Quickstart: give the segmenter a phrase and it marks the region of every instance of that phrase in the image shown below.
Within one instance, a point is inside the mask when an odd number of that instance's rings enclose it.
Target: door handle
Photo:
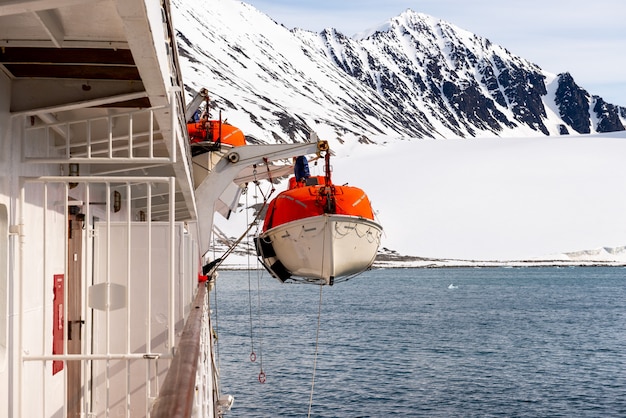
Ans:
[[[73,339],[72,338],[72,329],[74,324],[79,324],[79,340],[83,339],[82,338],[82,325],[86,322],[83,320],[75,320],[73,321],[68,321],[68,341]]]

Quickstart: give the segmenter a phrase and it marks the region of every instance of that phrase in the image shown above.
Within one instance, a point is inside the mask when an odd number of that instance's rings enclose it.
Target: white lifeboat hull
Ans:
[[[379,247],[383,227],[373,221],[365,218],[345,215],[323,214],[286,223],[268,230],[259,236],[256,241],[258,254],[266,269],[275,277],[282,281],[297,281],[332,285],[333,283],[347,279],[366,270],[373,264]]]

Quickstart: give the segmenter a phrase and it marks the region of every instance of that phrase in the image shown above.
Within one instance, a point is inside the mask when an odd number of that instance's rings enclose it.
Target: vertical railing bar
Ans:
[[[110,415],[110,383],[109,379],[110,360],[108,359],[107,358],[104,376],[105,380],[105,408],[106,414],[105,416],[109,417]]]
[[[152,158],[154,157],[154,110],[150,108],[149,113],[149,117],[150,115],[149,122],[149,157]]]
[[[81,315],[84,320],[85,334],[82,342],[81,354],[89,353],[89,344],[91,333],[91,322],[88,317],[88,310],[87,303],[88,299],[89,281],[93,282],[93,278],[90,273],[89,268],[92,262],[92,254],[91,250],[93,246],[89,244],[92,242],[90,232],[91,225],[90,196],[91,183],[84,183],[85,191],[85,221],[84,228],[86,232],[85,243],[87,243],[84,253],[86,262],[82,263],[83,275],[83,303],[81,303]],[[90,375],[88,379],[88,364],[92,363],[86,360],[81,362],[83,381],[83,399],[81,403],[82,412],[86,417],[89,412],[88,396],[89,394],[89,385],[86,383],[92,380]],[[88,132],[90,132],[90,123],[88,127]]]
[[[130,379],[131,381],[130,370],[130,366],[131,360],[127,358],[127,359],[124,360],[125,364],[126,372],[126,380],[127,392],[126,390],[125,414],[126,418],[130,418],[130,414],[131,392],[130,388],[131,386]]]
[[[175,339],[175,320],[174,316],[175,310],[175,279],[174,281],[175,275],[175,244],[174,246],[175,233],[175,178],[170,176],[169,187],[169,226],[170,230],[169,249],[169,257],[170,261],[169,272],[170,289],[169,292],[169,319],[170,323],[169,338],[169,349],[172,355],[174,353]]]
[[[156,394],[158,397],[160,388],[159,379],[159,358],[157,357],[155,361],[155,380]]]
[[[17,332],[19,336],[18,339],[19,344],[18,349],[18,356],[19,362],[18,373],[17,377],[18,383],[17,387],[18,395],[17,417],[22,417],[23,395],[23,385],[24,363],[23,359],[24,353],[24,281],[24,269],[25,265],[24,248],[25,242],[24,235],[24,231],[20,231],[19,238],[19,275],[18,296],[19,306],[17,310],[19,316],[18,323],[18,328]],[[25,218],[24,210],[25,202],[25,184],[22,183],[20,191],[19,220],[19,227],[23,229]]]
[[[27,156],[25,154],[25,144],[27,135],[26,134],[28,121],[27,123],[28,118],[25,118],[22,127],[21,141],[19,141],[19,149],[20,161],[23,162],[27,160]],[[49,152],[49,144],[46,142],[44,143],[47,152]],[[46,141],[46,136],[44,133],[44,141]]]
[[[170,110],[171,114],[171,154],[170,158],[173,165],[177,162],[177,151],[176,147],[177,131],[177,123],[176,102],[176,92],[173,88],[170,94],[171,108]]]
[[[201,392],[196,400],[198,405],[199,416],[207,416],[206,409],[207,392],[206,371],[206,366],[205,362],[201,362],[199,357],[199,361],[197,374],[199,374],[200,382],[200,388]],[[206,297],[203,301],[202,310],[201,332],[200,337],[200,356],[207,352],[206,351]]]
[[[91,142],[92,138],[92,119],[88,119],[86,122],[87,124],[87,128],[86,126],[87,131],[86,142],[87,142],[86,146],[87,150],[87,158],[91,159],[92,157],[91,153],[92,151],[92,146]]]
[[[130,341],[131,337],[131,302],[132,298],[131,293],[131,284],[130,280],[131,274],[131,251],[132,247],[131,230],[131,202],[132,198],[131,193],[131,184],[126,181],[126,208],[127,214],[126,218],[127,228],[127,260],[126,283],[126,354],[131,354],[131,345]],[[131,394],[130,369],[130,360],[126,360],[127,386],[126,416],[129,417],[130,411]]]
[[[113,125],[112,116],[108,116],[107,118],[108,124],[108,148],[109,158],[113,158],[113,144],[112,146],[113,140],[113,134],[112,129],[113,131]]]
[[[53,148],[54,142],[54,137],[53,133],[54,131],[53,127],[47,127],[46,130],[46,134],[48,146],[47,151],[47,155],[50,156],[51,150],[55,148]],[[49,145],[52,144],[52,146]]]
[[[147,418],[150,418],[150,405],[151,381],[150,377],[151,365],[151,360],[147,359],[149,360],[146,360],[145,376],[146,386],[146,395],[144,408],[145,408]]]
[[[151,305],[152,283],[152,190],[151,183],[147,182],[146,185],[146,206],[147,236],[148,253],[147,268],[147,318],[146,347],[146,353],[152,353],[151,337],[152,313]],[[148,384],[148,403],[150,398],[152,386]],[[152,364],[149,361],[149,366]],[[148,405],[148,411],[149,409],[149,403]]]
[[[133,119],[134,113],[129,113],[128,118],[129,116],[129,139],[128,146],[129,158],[132,159],[134,158],[133,151]]]
[[[69,227],[69,209],[67,205],[69,198],[69,185],[66,181],[63,185],[64,196],[62,204],[63,204],[64,234],[64,259],[63,263],[64,267],[63,294],[63,354],[68,354],[68,329],[71,325],[68,320],[68,313],[69,291],[68,287],[69,275],[69,267],[68,263],[69,253],[69,236],[70,232]],[[63,361],[64,371],[64,399],[67,400],[68,394],[68,384],[67,361]],[[68,406],[66,401],[64,401],[63,406],[64,416],[67,416],[67,410]],[[45,193],[46,197],[44,200],[47,206],[48,184],[46,181],[45,186]],[[48,240],[44,238],[44,248]],[[46,258],[44,256],[44,264],[46,262]],[[43,229],[47,229],[45,225]]]
[[[41,286],[41,294],[44,301],[46,300],[46,279],[48,270],[45,263],[46,240],[47,208],[47,184],[43,183],[43,200],[44,202],[42,206],[43,214],[43,238],[41,242],[43,246],[42,254],[44,262],[43,266],[44,266]],[[42,414],[45,414],[45,397],[46,390],[45,378],[46,380],[45,368],[46,362],[42,362],[42,378],[40,392],[43,394],[42,399]],[[44,331],[46,328],[47,317],[45,309],[42,309],[42,316]],[[42,353],[46,354],[46,338],[42,338]]]
[[[48,286],[47,280],[49,271],[47,264],[47,226],[49,221],[48,216],[48,183],[43,183],[43,238],[42,242],[43,248],[42,252],[44,269],[43,276],[43,283],[41,283],[43,300],[47,300],[46,293]],[[42,397],[42,404],[43,412],[45,415],[46,401],[46,373],[45,373],[47,362],[43,362],[42,367],[42,387],[40,393],[45,394]],[[44,330],[51,329],[46,326],[47,320],[46,310],[44,308],[42,311]],[[42,353],[46,354],[46,338],[42,338]],[[66,386],[66,373],[64,373],[64,381]],[[64,294],[64,301],[66,297]],[[66,305],[64,302],[64,309]]]
[[[150,360],[146,360],[145,372],[145,376],[144,376],[146,384],[146,395],[144,405],[144,409],[146,412],[146,418],[150,418],[149,408],[150,400],[150,395],[149,397],[150,389],[150,381],[149,377],[150,371]]]
[[[70,123],[66,121],[65,126],[65,139],[66,149],[66,153],[65,158],[69,159],[71,155],[70,148],[70,139],[71,141],[70,134]]]
[[[54,149],[54,147],[50,145],[52,144],[50,137],[50,130],[53,128],[50,126],[45,126],[44,128],[45,132],[44,137],[45,137],[46,145],[46,157],[50,158],[50,150]],[[28,158],[25,153],[22,154],[23,160],[24,161],[28,159]],[[31,157],[32,159],[32,154]]]
[[[44,126],[44,138],[46,145],[46,157],[49,158],[50,156],[51,149],[53,149],[53,147],[51,147],[50,132],[50,127],[46,126],[45,128]],[[23,152],[22,155],[23,161],[27,159],[29,157],[27,157],[25,152]],[[22,147],[24,151],[24,141],[22,141]]]
[[[204,401],[204,415],[209,417],[209,410],[212,404],[210,401],[212,398],[212,378],[210,365],[212,361],[211,333],[210,310],[209,302],[210,300],[209,292],[208,290],[204,301],[205,305],[204,306],[203,322],[204,340],[203,353],[207,356],[204,360],[204,380],[205,396],[203,397]]]
[[[107,235],[106,248],[106,273],[105,277],[107,290],[106,295],[105,328],[105,340],[106,356],[110,355],[110,307],[111,301],[110,297],[111,285],[111,217],[110,213],[111,211],[111,188],[110,182],[106,182],[105,191],[106,189],[106,202],[105,206],[106,214],[105,218]],[[106,359],[105,377],[106,397],[105,408],[107,416],[110,416],[110,383],[109,378],[110,360]],[[109,128],[111,120],[109,116]]]

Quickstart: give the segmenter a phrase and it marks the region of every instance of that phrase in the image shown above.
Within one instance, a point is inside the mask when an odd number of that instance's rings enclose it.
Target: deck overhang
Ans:
[[[178,220],[197,219],[184,116],[185,107],[183,87],[168,1],[160,2],[160,7],[156,7],[151,0],[0,0],[0,76],[9,79],[11,96],[9,110],[14,117],[26,118],[32,126],[64,123],[110,116],[141,109],[154,109],[155,129],[163,138],[151,152],[161,160],[168,159],[168,163],[131,162],[113,158],[109,161],[90,160],[90,175],[136,175],[140,172],[146,175],[176,177],[177,207],[185,207],[175,215]],[[71,141],[82,141],[69,131],[67,137]],[[141,146],[133,143],[130,147]],[[125,146],[118,141],[120,148]]]

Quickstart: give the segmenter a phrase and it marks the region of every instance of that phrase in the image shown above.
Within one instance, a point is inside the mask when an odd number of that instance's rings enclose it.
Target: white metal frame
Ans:
[[[163,106],[120,113],[111,113],[105,116],[75,119],[68,121],[57,121],[51,116],[44,117],[48,123],[26,126],[27,139],[23,142],[23,159],[28,162],[49,163],[75,163],[81,164],[95,163],[106,164],[133,163],[175,163],[177,154],[173,152],[168,156],[155,156],[155,145],[164,144],[165,138],[159,138],[163,133],[155,127],[155,112],[173,111],[169,106]],[[171,135],[171,150],[176,150],[176,135]],[[38,155],[39,150],[46,150],[46,156]],[[126,122],[123,127],[118,127],[118,121]],[[54,143],[59,137],[64,143]],[[50,155],[50,150],[55,150],[54,155]],[[141,156],[140,149],[146,155]]]
[[[93,178],[41,177],[24,179],[20,199],[20,231],[26,222],[26,192],[30,185],[41,183],[44,203],[43,214],[43,257],[44,275],[39,286],[32,286],[33,281],[25,277],[26,265],[32,259],[26,253],[28,248],[24,234],[20,232],[18,302],[19,330],[32,329],[32,324],[25,324],[24,299],[27,292],[40,291],[44,301],[50,299],[49,278],[53,276],[46,266],[50,265],[49,257],[56,256],[47,250],[53,242],[47,235],[47,226],[53,214],[45,208],[59,203],[63,208],[63,226],[68,223],[67,204],[82,205],[87,221],[94,213],[89,203],[94,188],[103,187],[106,191],[105,211],[100,211],[110,238],[113,219],[112,212],[111,189],[121,186],[127,192],[125,219],[117,221],[127,225],[127,239],[130,247],[130,227],[137,222],[131,216],[131,186],[144,185],[149,191],[154,183],[168,183],[170,190],[170,215],[168,224],[170,240],[168,244],[170,261],[178,259],[179,254],[174,242],[177,224],[174,219],[174,179],[154,177],[99,177]],[[146,367],[146,382],[150,394],[145,404],[145,415],[149,415],[150,401],[157,393],[151,394],[151,390],[158,390],[158,380],[151,389],[151,380],[160,373],[158,360],[171,358],[176,336],[176,264],[169,261],[168,317],[167,336],[169,351],[154,353],[150,348],[151,335],[148,331],[145,352],[133,352],[127,342],[126,350],[119,352],[91,353],[93,348],[89,339],[85,337],[81,355],[52,355],[50,339],[43,337],[40,352],[33,352],[33,347],[25,344],[23,332],[18,337],[19,362],[24,365],[34,362],[40,362],[42,374],[51,373],[47,364],[55,360],[69,361],[78,360],[83,362],[83,382],[88,382],[88,369],[92,362],[100,361],[125,360],[128,366],[131,360],[140,360],[155,364],[156,373],[151,377],[151,366]],[[86,303],[88,297],[89,285],[93,279],[93,254],[90,246],[86,246],[82,266],[83,286],[83,318],[89,318]],[[33,388],[24,387],[23,366],[18,372],[18,386],[20,405],[30,401],[27,396]],[[69,182],[84,184],[84,201],[71,201]],[[51,310],[42,309],[41,334],[49,333],[51,329]],[[127,307],[126,342],[130,341],[130,309],[133,303],[133,296],[127,291],[125,303]],[[83,400],[81,409],[86,414],[90,413],[90,386],[83,384]],[[147,260],[132,260],[133,263],[143,263],[151,274],[152,241],[148,239]],[[63,202],[50,202],[50,189],[60,187],[64,196]],[[94,226],[88,221],[85,242],[90,242],[93,237]],[[106,310],[107,347],[111,332],[110,311]],[[150,221],[150,207],[149,205],[145,223],[150,231],[159,223]],[[63,263],[65,277],[68,277],[67,250],[65,246]],[[116,261],[110,259],[110,239],[107,238],[107,266]],[[130,257],[127,261],[127,289],[130,289],[130,268],[131,262]],[[91,335],[93,323],[86,320],[85,335]],[[47,377],[43,375],[40,393],[45,394]],[[125,416],[130,416],[130,399],[126,399]],[[110,268],[107,268],[106,282],[111,283]],[[67,352],[67,332],[64,336],[64,352]],[[64,301],[68,300],[68,286],[65,286]],[[148,311],[147,315],[150,319],[151,303],[147,303]],[[64,318],[67,318],[67,302],[64,307]],[[186,271],[191,281],[193,277],[192,271]],[[64,375],[64,387],[67,387],[67,377]],[[67,243],[67,227],[63,241]],[[42,395],[44,412],[46,397]],[[64,416],[68,413],[64,402]],[[149,287],[146,292],[149,296],[152,291]]]

